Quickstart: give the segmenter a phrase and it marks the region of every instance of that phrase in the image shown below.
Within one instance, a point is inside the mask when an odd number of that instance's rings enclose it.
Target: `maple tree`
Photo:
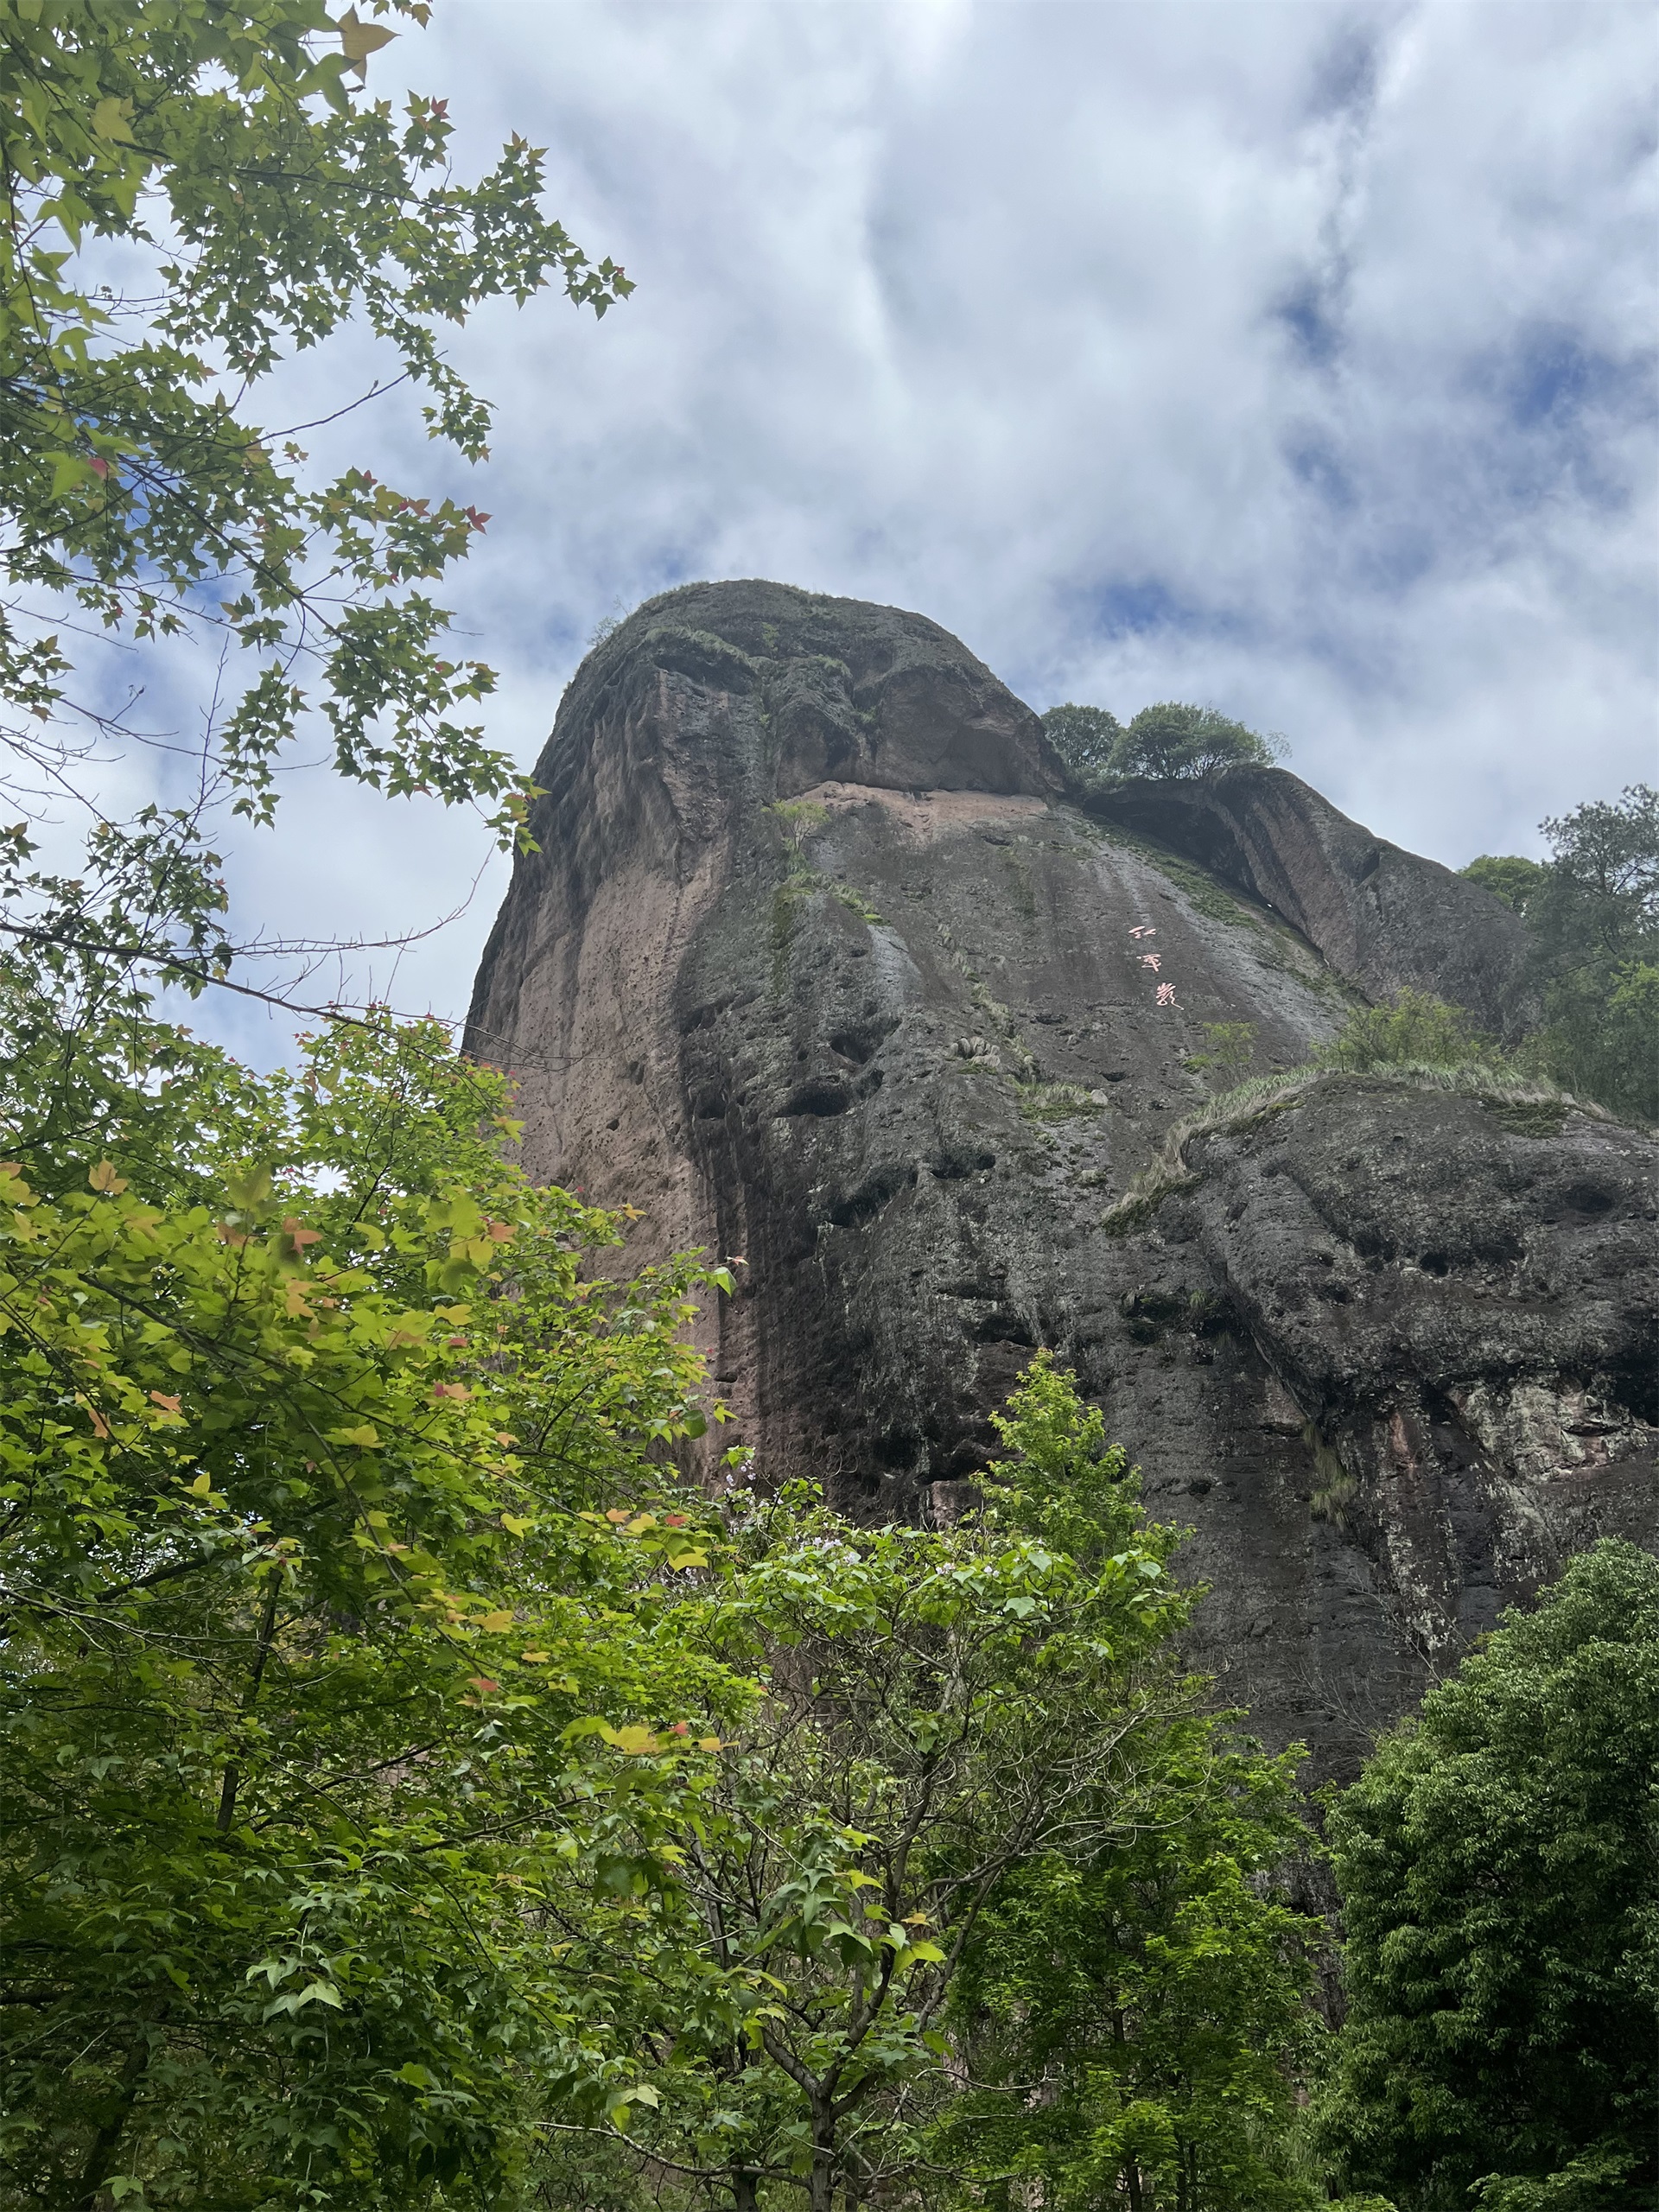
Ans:
[[[445,640],[449,618],[430,591],[487,522],[477,507],[398,492],[359,467],[314,480],[297,439],[251,411],[277,364],[361,319],[397,364],[390,380],[423,392],[426,428],[474,461],[486,454],[491,410],[444,357],[436,334],[494,296],[526,302],[551,282],[600,316],[633,288],[609,258],[594,264],[541,207],[542,151],[516,135],[476,184],[454,178],[446,101],[411,96],[401,113],[355,91],[386,41],[428,21],[427,0],[382,0],[332,20],[321,0],[33,0],[0,10],[0,156],[7,193],[0,229],[0,758],[18,820],[0,838],[0,885],[10,931],[41,944],[73,944],[119,966],[143,959],[191,990],[225,973],[235,957],[210,825],[219,809],[270,823],[283,762],[302,734],[321,734],[339,774],[389,792],[480,804],[499,837],[523,835],[524,778],[475,719],[493,675]],[[86,742],[144,734],[100,705],[73,643],[86,628],[130,642],[218,644],[227,699],[208,714],[195,798],[118,822],[104,815]],[[83,805],[91,824],[86,867],[72,875],[44,868],[31,821],[49,797]]]
[[[721,1532],[661,1455],[703,1425],[684,1325],[693,1293],[730,1287],[725,1275],[683,1261],[628,1285],[585,1273],[613,1225],[563,1191],[535,1191],[499,1154],[505,1082],[455,1058],[429,1027],[337,1031],[311,1046],[299,1079],[260,1079],[176,1036],[172,1071],[103,1152],[14,1141],[0,1188],[0,2204],[406,2205],[436,2186],[446,2205],[505,2203],[525,2155],[527,2107],[557,2079],[566,2107],[606,2120],[629,2109],[636,2068],[537,1920],[543,1897],[599,1883],[651,1889],[710,1766],[717,1729],[743,1708],[744,1679],[698,1641],[693,1595]]]

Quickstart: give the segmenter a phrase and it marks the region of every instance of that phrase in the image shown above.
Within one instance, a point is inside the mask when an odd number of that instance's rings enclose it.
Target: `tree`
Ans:
[[[1243,1080],[1243,1072],[1249,1065],[1255,1051],[1256,1025],[1246,1022],[1204,1023],[1203,1028],[1206,1051],[1188,1057],[1183,1065],[1193,1073],[1212,1069],[1217,1089],[1221,1090]]]
[[[1262,736],[1212,708],[1171,702],[1144,707],[1130,721],[1113,771],[1122,777],[1189,778],[1221,773],[1234,768],[1268,766],[1287,750],[1283,740]]]
[[[766,1693],[720,1755],[720,1781],[683,1839],[679,1894],[639,1904],[612,1929],[575,1921],[563,1931],[613,1985],[658,2102],[639,2118],[636,2154],[666,2184],[743,2209],[804,2196],[814,2211],[938,2186],[963,2173],[1073,2172],[1065,2155],[1021,2169],[1015,2140],[1028,2098],[1011,2051],[1065,2086],[1067,2060],[1044,2039],[1055,2012],[1011,2039],[1008,2003],[1024,1937],[1045,1950],[1076,1935],[1079,1893],[1091,1910],[1162,1883],[1168,1910],[1143,1914],[1148,1940],[1118,1971],[1136,1979],[1133,2057],[1103,2050],[1099,2009],[1089,2017],[1097,2120],[1107,2116],[1105,2077],[1158,2080],[1176,2101],[1182,2151],[1211,2174],[1210,2139],[1289,2102],[1276,2069],[1296,2008],[1299,1923],[1249,1886],[1300,1833],[1288,1803],[1288,1764],[1221,1747],[1196,1685],[1174,1670],[1167,1642],[1191,1607],[1163,1573],[1177,1535],[1141,1522],[1134,1480],[1069,1377],[1039,1357],[998,1421],[1009,1455],[987,1471],[983,1508],[951,1528],[855,1528],[798,1490],[741,1514],[721,1650],[732,1664],[763,1666]],[[1106,2196],[1124,2177],[1151,2212],[1161,2153],[1131,2129],[1096,2160]],[[1236,1986],[1226,2024],[1198,1987],[1222,1990],[1229,1973],[1207,1955],[1230,1945],[1234,1982],[1266,1972],[1254,2005]],[[982,2056],[998,2069],[978,2106],[963,2098]],[[1204,2078],[1184,2099],[1172,2076],[1185,2063]],[[1205,1875],[1189,1862],[1243,1844],[1244,1859],[1216,1857]],[[1179,2201],[1197,2209],[1243,2200],[1204,2192]],[[1247,2057],[1240,2031],[1266,2030],[1262,2053]]]
[[[141,1141],[75,1155],[61,1125],[11,1148],[0,1217],[0,2205],[82,2212],[118,2202],[240,2208],[507,2205],[516,2200],[536,2098],[556,2077],[572,2109],[626,2114],[632,2063],[537,1925],[537,1899],[561,1884],[660,1885],[659,1840],[683,1828],[721,1724],[741,1713],[747,1690],[696,1635],[696,1605],[668,1600],[707,1564],[716,1530],[661,1457],[700,1427],[697,1362],[681,1339],[690,1293],[728,1279],[683,1261],[627,1286],[585,1274],[583,1255],[615,1230],[566,1192],[534,1191],[499,1154],[508,1124],[505,1082],[454,1058],[435,1027],[341,1027],[310,1046],[301,1077],[260,1080],[175,1033],[162,1080],[129,1118]]]
[[[1525,918],[1529,905],[1547,876],[1546,864],[1519,855],[1481,855],[1459,872],[1466,879],[1475,882],[1503,900],[1512,911]]]
[[[1063,2207],[1124,2203],[1134,2212],[1262,2212],[1325,2202],[1302,2172],[1295,2145],[1295,2085],[1313,2047],[1310,1955],[1319,1928],[1276,1895],[1273,1879],[1306,1838],[1294,1799],[1294,1752],[1275,1761],[1234,1738],[1214,1714],[1192,1714],[1171,1730],[1161,1749],[1159,1804],[1141,1834],[1077,1864],[1054,1853],[1020,1870],[986,1915],[950,2011],[970,2088],[942,2119],[934,2154],[988,2191],[1014,2179]]]
[[[450,176],[446,101],[412,97],[401,118],[352,90],[391,30],[303,0],[41,0],[0,11],[0,149],[9,198],[0,229],[0,509],[5,541],[0,601],[0,780],[23,820],[0,841],[0,880],[14,935],[148,961],[190,989],[223,974],[234,957],[208,823],[216,807],[266,823],[276,811],[278,766],[300,735],[323,736],[338,773],[389,792],[482,803],[499,836],[522,835],[527,795],[513,761],[469,718],[494,684],[489,668],[445,646],[449,616],[428,591],[488,521],[476,508],[399,493],[359,468],[314,482],[295,435],[247,410],[283,353],[315,346],[358,315],[396,356],[398,382],[425,387],[428,430],[475,461],[486,454],[490,411],[442,356],[436,330],[496,296],[526,301],[552,279],[600,315],[633,288],[608,258],[594,265],[540,206],[541,152],[517,136],[476,186]],[[69,640],[88,626],[140,642],[189,637],[220,643],[231,697],[204,737],[197,801],[120,824],[102,818],[84,756],[87,736],[141,735],[79,693]],[[73,879],[37,869],[29,794],[44,784],[86,807],[92,824],[87,867]],[[423,24],[427,0],[374,0],[374,14]],[[105,284],[106,240],[121,247],[124,289]]]
[[[1659,1560],[1630,1543],[1609,1539],[1574,1560],[1531,1613],[1512,1609],[1487,1643],[1382,1744],[1358,1782],[1332,1804],[1328,1835],[1346,1924],[1349,2011],[1320,2121],[1323,2137],[1347,2178],[1390,2193],[1403,2211],[1598,2212],[1656,2203],[1655,2010],[1659,2006]]]
[[[1533,969],[1543,1002],[1544,1020],[1529,1055],[1540,1071],[1620,1113],[1659,1121],[1659,791],[1640,784],[1627,787],[1618,801],[1587,803],[1540,825],[1554,849],[1551,860],[1540,863],[1517,856],[1481,856],[1462,872],[1505,899],[1526,923],[1533,941]]]
[[[1132,778],[1188,779],[1220,773],[1234,768],[1270,766],[1287,750],[1283,739],[1262,736],[1212,708],[1169,702],[1144,707],[1125,728],[1107,709],[1067,703],[1051,709],[1043,716],[1045,731],[1069,767],[1084,781],[1113,782]]]
[[[1085,779],[1109,777],[1112,772],[1112,763],[1123,735],[1122,726],[1109,710],[1095,706],[1066,702],[1050,709],[1042,717],[1045,733],[1070,770]]]

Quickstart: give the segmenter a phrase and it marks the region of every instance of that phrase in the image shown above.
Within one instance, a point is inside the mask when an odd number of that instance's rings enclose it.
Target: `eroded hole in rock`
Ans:
[[[1190,1300],[1184,1294],[1143,1290],[1127,1294],[1120,1305],[1132,1341],[1149,1344],[1158,1342],[1170,1325],[1188,1316]]]
[[[927,1162],[930,1172],[937,1180],[960,1179],[976,1173],[988,1172],[996,1165],[996,1155],[988,1149],[952,1149],[937,1155]]]
[[[1449,1274],[1452,1263],[1448,1255],[1436,1249],[1421,1255],[1419,1264],[1423,1272],[1431,1275],[1443,1278]]]
[[[838,1227],[855,1227],[874,1217],[915,1179],[915,1170],[894,1165],[874,1171],[849,1195],[830,1208],[828,1219]]]
[[[1006,1344],[1034,1349],[1036,1340],[1027,1325],[1017,1316],[1005,1311],[993,1313],[983,1317],[976,1326],[974,1335],[976,1341],[985,1344]]]
[[[1610,1211],[1616,1202],[1616,1195],[1598,1184],[1580,1180],[1569,1185],[1562,1193],[1561,1203],[1581,1216],[1592,1218],[1598,1217]]]
[[[895,1427],[886,1431],[874,1440],[873,1455],[881,1465],[892,1469],[907,1468],[914,1463],[920,1447],[919,1440],[914,1432],[903,1427]]]
[[[887,1020],[859,1025],[841,1030],[829,1039],[830,1049],[855,1065],[861,1065],[869,1059],[897,1027],[896,1021]]]
[[[835,1078],[813,1077],[796,1087],[778,1111],[779,1117],[806,1116],[823,1118],[845,1113],[854,1103],[851,1090]]]

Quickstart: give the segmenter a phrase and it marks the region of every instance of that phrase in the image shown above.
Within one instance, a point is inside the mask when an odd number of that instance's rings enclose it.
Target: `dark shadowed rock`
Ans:
[[[568,692],[537,779],[548,788],[477,980],[470,1045],[520,1076],[526,1163],[605,1204],[641,1206],[627,1261],[693,1243],[744,1256],[741,1294],[706,1316],[704,1339],[737,1439],[757,1445],[764,1479],[811,1473],[863,1516],[955,1510],[993,1446],[988,1419],[1039,1344],[1071,1363],[1142,1469],[1152,1510],[1192,1528],[1186,1567],[1209,1585],[1198,1651],[1275,1741],[1301,1735],[1338,1770],[1465,1640],[1601,1529],[1655,1536],[1653,1143],[1589,1114],[1360,1078],[1325,1078],[1244,1123],[1189,1142],[1189,1180],[1113,1235],[1101,1217],[1205,1095],[1205,1024],[1249,1022],[1257,1074],[1300,1065],[1355,1004],[1407,981],[1461,999],[1496,1027],[1514,982],[1506,911],[1460,880],[1369,836],[1289,776],[1226,778],[1216,792],[1142,785],[1110,820],[1072,804],[1034,716],[951,638],[919,617],[762,584],[692,586],[644,607],[591,654]]]

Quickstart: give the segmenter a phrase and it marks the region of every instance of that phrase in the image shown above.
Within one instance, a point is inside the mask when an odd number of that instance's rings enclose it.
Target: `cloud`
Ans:
[[[1654,68],[1648,10],[1590,0],[1529,5],[1149,5],[523,4],[440,0],[432,25],[373,58],[370,91],[446,93],[473,166],[514,128],[549,147],[550,201],[590,251],[614,253],[640,289],[599,327],[556,298],[486,313],[451,349],[500,409],[493,461],[480,478],[441,456],[396,400],[327,433],[334,448],[404,486],[461,486],[495,518],[457,590],[465,625],[504,675],[493,731],[532,760],[594,623],[664,585],[697,576],[760,575],[918,608],[951,627],[1032,702],[1198,697],[1289,735],[1298,771],[1382,832],[1457,865],[1479,850],[1537,849],[1537,820],[1651,771],[1654,686]],[[288,830],[237,860],[239,892],[255,908],[377,934],[445,908],[486,857],[478,831],[429,809],[350,802],[299,783]],[[399,991],[457,1010],[503,877],[495,870],[466,923],[404,960]]]

